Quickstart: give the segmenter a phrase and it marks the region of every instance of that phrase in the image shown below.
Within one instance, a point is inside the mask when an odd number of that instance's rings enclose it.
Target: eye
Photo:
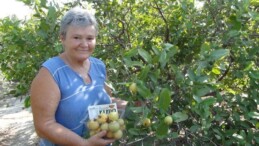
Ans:
[[[94,37],[88,37],[90,38],[86,38],[89,40],[94,40]]]
[[[74,39],[79,39],[79,37],[75,36]]]

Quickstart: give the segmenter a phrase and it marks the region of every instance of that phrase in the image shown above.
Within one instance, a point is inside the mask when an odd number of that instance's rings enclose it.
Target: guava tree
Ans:
[[[201,8],[196,7],[197,1],[189,0],[178,1],[174,0],[116,0],[98,1],[94,0],[69,2],[63,8],[53,3],[48,4],[43,0],[32,1],[28,0],[20,0],[34,8],[35,14],[28,20],[23,21],[7,18],[1,20],[0,31],[2,45],[0,61],[1,70],[8,79],[18,82],[17,95],[29,93],[28,90],[31,80],[44,60],[63,51],[58,41],[58,25],[60,17],[66,9],[79,4],[84,7],[89,7],[89,2],[95,10],[99,25],[98,44],[94,55],[102,59],[107,65],[109,82],[113,90],[113,95],[129,101],[125,114],[127,121],[126,133],[122,141],[117,141],[118,145],[151,145],[155,144],[168,145],[255,145],[259,143],[258,122],[259,117],[258,108],[259,61],[258,54],[258,18],[258,1],[240,0],[229,1],[217,0],[202,1],[205,5]],[[163,121],[167,116],[172,118],[173,124]]]
[[[107,63],[111,82],[115,88],[114,94],[131,102],[126,115],[129,119],[127,142],[132,143],[140,141],[147,145],[169,141],[174,144],[183,143],[187,144],[210,145],[253,144],[258,143],[258,131],[256,127],[258,119],[258,63],[258,3],[250,1],[205,1],[204,7],[196,10],[194,1],[173,1],[147,0],[135,1],[130,0],[126,1],[92,1],[97,12],[96,14],[99,19],[101,35],[99,37],[100,44],[98,52]],[[171,115],[175,122],[172,126],[168,126],[162,121],[166,115]],[[137,93],[129,93],[128,86],[133,82],[137,84]],[[144,127],[141,122],[147,118],[151,119],[152,123],[151,127]],[[140,102],[142,106],[138,107]]]

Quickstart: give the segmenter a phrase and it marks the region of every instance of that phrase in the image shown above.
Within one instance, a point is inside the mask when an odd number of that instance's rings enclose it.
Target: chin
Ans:
[[[80,55],[79,57],[78,55],[78,60],[84,61],[85,60],[91,56],[89,55]]]

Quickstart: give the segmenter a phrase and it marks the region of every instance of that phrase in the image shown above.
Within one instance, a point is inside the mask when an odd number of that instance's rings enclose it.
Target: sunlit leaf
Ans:
[[[237,139],[239,140],[243,140],[245,138],[243,136],[236,133],[235,132],[232,136]]]
[[[249,117],[259,120],[259,113],[257,112],[249,112],[248,115]]]
[[[139,54],[146,62],[151,63],[151,56],[150,55],[146,50],[142,49],[138,49],[138,52]]]
[[[213,73],[218,75],[222,73],[221,72],[218,68],[214,67],[212,70]]]

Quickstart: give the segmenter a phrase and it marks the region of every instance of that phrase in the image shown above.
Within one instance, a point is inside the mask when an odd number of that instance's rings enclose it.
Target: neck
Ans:
[[[65,63],[75,70],[78,71],[76,70],[81,70],[82,68],[86,69],[89,68],[89,62],[88,58],[84,60],[75,60],[67,55],[68,54],[63,53],[62,55],[61,53],[61,58],[63,59]]]
[[[60,56],[69,67],[76,72],[82,77],[85,82],[91,82],[91,78],[90,80],[88,73],[90,68],[90,62],[88,58],[82,61],[79,61],[75,60],[72,58],[68,56],[64,53],[60,55]]]

